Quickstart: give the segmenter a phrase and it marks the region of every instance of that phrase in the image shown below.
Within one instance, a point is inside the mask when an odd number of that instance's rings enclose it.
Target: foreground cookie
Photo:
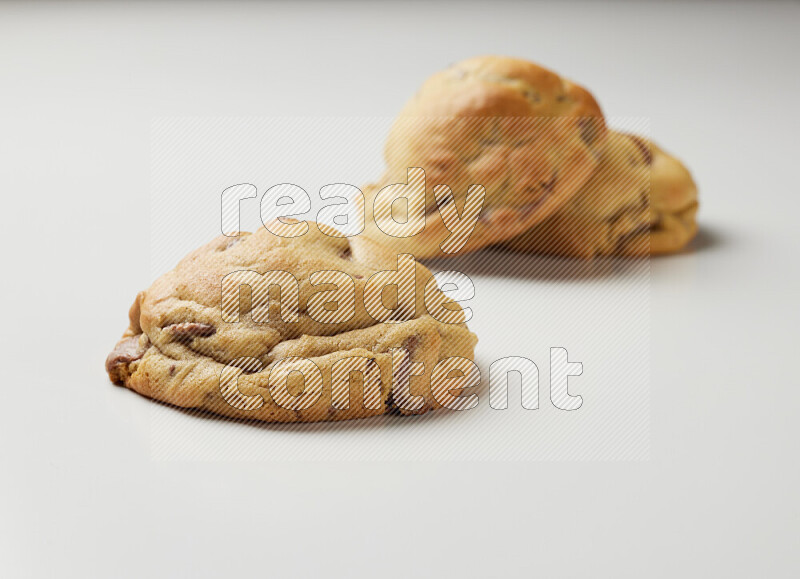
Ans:
[[[365,188],[367,207],[375,207],[374,219],[368,219],[365,235],[418,257],[432,257],[466,252],[510,239],[547,218],[577,192],[595,170],[607,133],[600,109],[591,93],[550,71],[526,61],[500,57],[484,57],[462,61],[428,79],[400,113],[391,130],[385,149],[387,172],[378,184]],[[439,246],[451,235],[439,214],[454,204],[461,213],[465,206],[483,206],[465,245],[445,251]],[[411,187],[408,206],[386,203],[378,197],[382,188],[394,183],[408,183]],[[421,232],[413,237],[401,237],[392,231],[375,225],[393,211],[398,221],[411,220],[411,230],[417,221]],[[424,183],[412,182],[409,168],[424,169]],[[471,186],[477,184],[485,188],[485,199],[475,187],[467,198]],[[436,185],[448,186],[435,192]]]
[[[325,236],[313,222],[307,234],[292,238],[277,237],[265,229],[235,238],[221,236],[188,255],[172,270],[138,295],[130,311],[130,326],[107,359],[106,366],[110,379],[146,396],[184,408],[200,409],[231,417],[284,422],[352,419],[398,411],[404,414],[419,414],[441,405],[431,391],[431,375],[437,361],[454,356],[472,360],[476,338],[465,326],[461,309],[436,290],[429,271],[419,264],[405,262],[405,277],[415,293],[398,288],[394,302],[386,297],[364,301],[365,290],[380,279],[375,272],[399,270],[398,256],[365,239]],[[260,285],[263,279],[281,281],[280,290]],[[408,386],[402,393],[391,389],[399,383]],[[349,382],[349,392],[332,388]],[[364,364],[348,366],[350,359]],[[309,403],[316,388],[319,395]],[[431,302],[442,307],[431,310]]]
[[[643,138],[622,133],[610,132],[599,166],[591,178],[569,202],[546,220],[505,245],[515,250],[585,258],[600,256],[641,256],[674,252],[684,247],[696,234],[697,190],[689,172],[679,161]]]

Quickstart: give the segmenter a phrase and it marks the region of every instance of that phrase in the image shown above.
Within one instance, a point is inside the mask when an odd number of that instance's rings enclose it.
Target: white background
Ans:
[[[430,4],[212,4],[0,5],[0,177],[3,187],[3,323],[4,396],[0,421],[0,577],[278,576],[647,577],[795,577],[800,573],[797,447],[798,381],[792,369],[798,346],[798,264],[797,109],[800,6],[796,4]],[[152,403],[108,383],[101,365],[119,334],[134,292],[150,283],[150,125],[155,116],[393,116],[424,77],[452,62],[484,53],[510,54],[541,62],[592,89],[609,117],[647,117],[655,140],[687,161],[700,185],[702,235],[691,252],[651,262],[651,335],[650,460],[631,462],[329,462],[153,461],[151,445]]]

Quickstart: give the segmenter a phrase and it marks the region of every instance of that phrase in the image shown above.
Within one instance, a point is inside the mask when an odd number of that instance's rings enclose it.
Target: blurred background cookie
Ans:
[[[674,252],[684,247],[696,232],[697,189],[687,169],[676,159],[642,137],[611,131],[599,165],[591,178],[567,204],[543,222],[507,243],[507,247],[521,251],[585,258],[601,256],[639,256]]]
[[[566,202],[589,178],[596,167],[606,136],[605,122],[594,98],[587,90],[538,65],[523,60],[492,56],[469,59],[454,65],[428,79],[400,112],[390,132],[385,146],[386,172],[377,184],[367,188],[367,207],[376,206],[376,195],[385,185],[409,182],[409,168],[418,167],[425,171],[425,184],[416,186],[413,195],[423,211],[399,204],[392,208],[377,202],[376,217],[393,210],[398,221],[424,219],[424,232],[415,238],[392,239],[391,232],[368,226],[366,234],[398,248],[411,248],[417,257],[431,257],[444,254],[439,245],[450,234],[439,215],[440,207],[454,202],[461,213],[470,185],[481,184],[486,192],[480,217],[462,252],[470,251],[511,238],[543,220]],[[447,184],[449,196],[442,193],[437,204],[434,186]]]
[[[387,171],[378,183],[365,187],[366,205],[374,208],[378,224],[368,218],[365,234],[399,252],[410,252],[421,258],[452,255],[499,243],[514,250],[584,258],[613,255],[634,256],[675,252],[685,247],[696,233],[697,189],[688,170],[680,162],[644,138],[609,131],[595,98],[585,89],[544,68],[524,60],[500,57],[479,57],[460,62],[428,79],[396,118],[385,147]],[[459,245],[442,217],[468,213],[481,202],[482,206],[466,242]],[[380,198],[382,188],[391,183],[409,183],[410,202],[391,204]],[[387,214],[416,226],[417,234],[405,237],[379,225]],[[411,167],[424,168],[424,182],[412,182]]]

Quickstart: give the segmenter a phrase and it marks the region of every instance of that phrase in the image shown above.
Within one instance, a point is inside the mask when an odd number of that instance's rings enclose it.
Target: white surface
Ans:
[[[4,399],[0,413],[0,575],[9,577],[232,576],[269,572],[276,576],[389,576],[794,577],[798,575],[797,379],[791,367],[797,349],[798,291],[796,166],[800,125],[795,117],[799,5],[574,5],[325,5],[185,4],[153,5],[0,5],[0,171],[4,192]],[[393,463],[160,462],[151,460],[151,403],[108,384],[101,363],[119,332],[134,291],[149,283],[150,121],[155,116],[392,116],[424,77],[451,62],[480,53],[505,53],[535,59],[592,88],[609,116],[649,116],[655,140],[688,162],[701,188],[703,236],[695,252],[652,261],[651,459],[643,462]]]

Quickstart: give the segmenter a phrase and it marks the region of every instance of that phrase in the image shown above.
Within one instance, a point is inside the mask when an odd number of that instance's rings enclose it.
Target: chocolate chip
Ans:
[[[557,174],[555,171],[548,181],[541,181],[536,185],[529,186],[524,188],[524,197],[528,202],[518,208],[522,217],[527,217],[535,210],[546,200],[553,194],[557,180]]]
[[[398,416],[402,415],[401,411],[394,399],[393,391],[390,391],[387,397],[385,405],[386,407],[386,414],[393,416]]]
[[[412,335],[403,342],[403,347],[408,350],[409,354],[409,358],[412,358],[414,354],[419,343],[419,335]]]
[[[656,217],[655,221],[648,226],[648,231],[653,232],[658,232],[663,230],[663,222],[660,215]]]
[[[121,382],[122,380],[120,373],[121,368],[143,357],[146,348],[140,346],[140,335],[136,335],[120,341],[106,359],[106,369],[110,377],[116,382]]]
[[[645,164],[649,166],[652,165],[652,156],[650,148],[646,142],[642,138],[632,135],[628,135],[629,140],[638,148],[642,155],[644,159]]]
[[[446,195],[441,201],[441,202],[437,199],[435,204],[427,207],[425,212],[426,216],[431,215],[437,212],[442,212],[444,208],[452,203],[454,203],[454,199],[452,195]]]
[[[622,218],[631,214],[632,210],[631,206],[623,206],[605,220],[611,229],[615,228],[614,227]]]
[[[445,172],[449,171],[453,167],[454,161],[453,159],[447,159],[445,160],[440,160],[432,162],[430,166],[433,173],[434,172]]]
[[[588,144],[593,144],[597,139],[599,135],[599,120],[594,117],[585,117],[578,120],[578,125],[581,139]]]
[[[176,367],[175,364],[171,364],[169,368],[169,374],[170,376],[174,376]]]
[[[188,322],[184,323],[173,324],[165,328],[176,340],[190,340],[199,337],[208,337],[214,335],[217,331],[215,327],[209,324],[192,322]]]
[[[420,339],[419,335],[411,335],[402,342],[402,347],[408,352],[408,356],[403,357],[394,377],[399,381],[403,381],[410,380],[412,367],[414,356],[420,344]],[[386,403],[386,413],[390,415],[403,415],[402,410],[395,400],[394,391],[390,390]]]
[[[349,245],[348,246],[345,250],[340,253],[339,257],[344,260],[350,260],[352,257],[352,251]]]
[[[527,100],[535,104],[538,104],[541,100],[541,98],[539,94],[533,91],[527,90],[525,92],[524,90],[524,95]]]
[[[558,176],[558,172],[554,171],[548,181],[540,181],[539,185],[545,197],[550,196],[554,192],[557,181]]]

